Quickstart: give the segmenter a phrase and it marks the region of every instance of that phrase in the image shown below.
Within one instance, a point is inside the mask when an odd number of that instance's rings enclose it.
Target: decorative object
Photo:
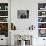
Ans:
[[[46,16],[46,11],[38,11],[38,16]]]
[[[5,6],[5,10],[8,10],[8,6]]]
[[[46,23],[41,24],[43,23],[39,23],[38,26],[38,28],[46,28]]]
[[[45,12],[42,12],[42,15],[45,15]]]
[[[15,41],[15,45],[18,46],[28,46],[32,45],[32,36],[30,35],[21,35],[17,34],[15,38],[16,40]]]
[[[0,16],[8,16],[8,11],[0,11]]]
[[[12,23],[11,24],[11,30],[16,30],[16,26]]]
[[[46,22],[46,17],[38,17],[38,22]]]
[[[46,29],[39,29],[39,37],[46,37]]]
[[[34,30],[35,27],[32,25],[30,27],[29,25],[29,30]]]
[[[0,10],[8,10],[8,3],[0,3]]]
[[[8,22],[8,19],[7,21],[8,17],[0,17],[0,22]]]
[[[25,43],[26,45],[32,45],[32,36],[29,35],[19,35],[22,40],[25,41]],[[27,41],[27,42],[26,42]],[[29,43],[28,43],[29,42]],[[27,44],[26,43],[27,43]]]
[[[0,23],[0,35],[5,35],[5,37],[8,37],[8,23]]]

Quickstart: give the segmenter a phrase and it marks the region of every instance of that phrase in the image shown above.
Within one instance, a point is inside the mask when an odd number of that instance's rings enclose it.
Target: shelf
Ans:
[[[42,16],[37,16],[40,17],[46,17],[46,15]]]
[[[0,22],[1,23],[9,23],[7,22]]]
[[[37,10],[40,11],[46,11],[46,10]]]
[[[7,10],[0,10],[1,11],[9,11]]]
[[[40,23],[46,23],[46,22],[37,22]]]
[[[37,28],[40,29],[46,29],[46,28]]]
[[[9,17],[7,16],[0,16],[1,17]]]

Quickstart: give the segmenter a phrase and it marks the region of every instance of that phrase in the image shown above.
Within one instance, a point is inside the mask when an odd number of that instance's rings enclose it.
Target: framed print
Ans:
[[[17,13],[17,18],[20,19],[25,19],[29,18],[29,10],[18,10]]]

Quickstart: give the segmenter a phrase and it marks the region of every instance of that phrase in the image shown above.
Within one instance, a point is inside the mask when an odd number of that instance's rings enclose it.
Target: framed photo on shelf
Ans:
[[[39,29],[39,34],[38,32],[39,36],[40,37],[46,37],[46,29]]]
[[[46,8],[46,3],[38,3],[38,10],[45,10]]]

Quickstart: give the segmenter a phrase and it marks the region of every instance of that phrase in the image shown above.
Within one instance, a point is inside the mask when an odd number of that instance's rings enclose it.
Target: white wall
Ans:
[[[39,44],[43,44],[43,40],[41,40],[42,38],[38,38],[38,29],[37,28],[38,27],[38,18],[37,18],[38,17],[38,3],[45,3],[46,2],[46,0],[11,0],[11,22],[15,24],[17,29],[15,32],[19,32],[19,33],[22,32],[26,34],[27,32],[25,30],[28,30],[29,31],[28,28],[31,25],[33,24],[35,26],[35,30],[32,31],[36,33],[33,33],[34,38],[33,38],[33,46],[40,46]],[[27,10],[27,9],[29,10],[29,15],[30,16],[29,19],[23,19],[22,21],[21,19],[17,19],[17,10]],[[40,43],[38,44],[38,43]],[[25,32],[24,31],[25,31]],[[37,36],[37,37],[36,37]]]
[[[44,3],[45,3],[46,0],[11,0],[11,22],[13,22],[16,26],[17,30],[27,30],[29,26],[34,25],[36,28],[37,30],[38,24],[37,26],[38,20],[37,16],[38,14],[38,3],[41,3],[39,2]],[[17,10],[27,10],[28,8],[29,12],[29,19],[17,19]]]
[[[26,34],[29,27],[29,26],[34,25],[35,26],[35,30],[34,30],[36,33],[33,34],[36,34],[35,36],[37,36],[37,33],[38,32],[37,29],[37,10],[38,6],[37,8],[38,4],[37,6],[37,0],[32,1],[34,0],[11,0],[11,21],[12,19],[11,23],[12,21],[16,26],[17,30],[15,31],[21,33],[19,32],[23,33],[22,32]],[[20,20],[22,19],[17,19],[17,10],[27,10],[28,8],[29,12],[29,19],[24,19]],[[20,30],[21,30],[21,31],[20,32]],[[25,32],[25,30],[26,30],[26,31]],[[30,34],[30,33],[29,32],[29,34]]]
[[[16,0],[11,2],[11,15],[13,16],[11,18],[13,23],[14,22],[16,26],[17,30],[27,30],[29,28],[29,26],[31,26],[32,24],[36,26],[35,24],[34,24],[35,22],[38,23],[36,22],[37,21],[37,16],[36,15],[38,14],[36,13],[37,11],[36,10],[37,10],[37,4],[36,4],[37,2],[34,2],[30,0]],[[17,10],[29,10],[29,19],[17,19]],[[13,2],[14,2],[14,3]],[[33,2],[33,3],[32,3]],[[13,4],[12,3],[13,3]],[[35,18],[36,18],[36,19]],[[32,20],[33,19],[33,20]],[[36,20],[36,21],[35,21]]]

